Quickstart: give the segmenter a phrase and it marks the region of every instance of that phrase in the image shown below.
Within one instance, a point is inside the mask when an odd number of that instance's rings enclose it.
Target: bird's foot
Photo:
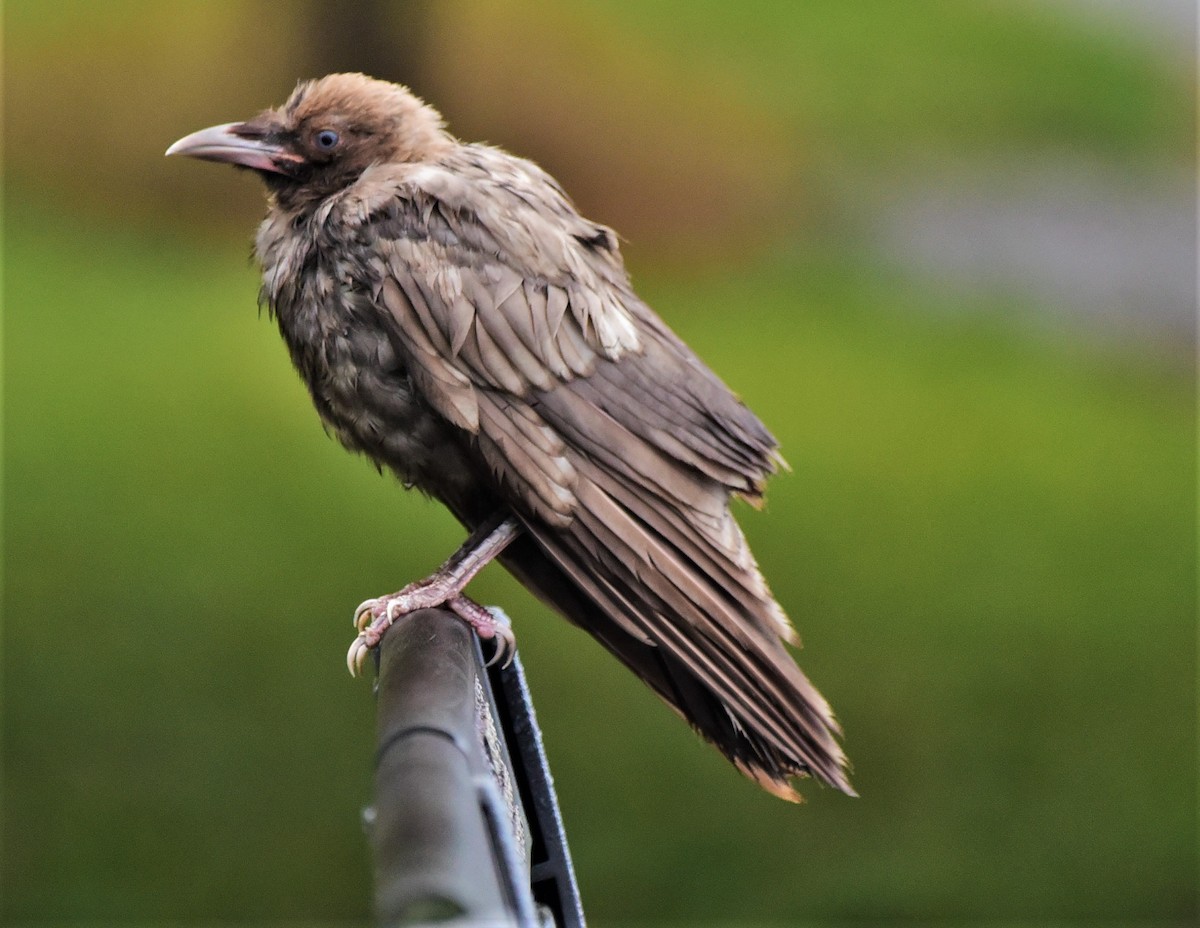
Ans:
[[[494,613],[463,595],[436,575],[428,580],[412,584],[393,594],[365,600],[355,612],[354,621],[359,631],[347,654],[347,665],[352,676],[358,676],[369,652],[377,646],[387,630],[397,619],[417,610],[444,606],[468,624],[482,640],[495,639],[495,651],[487,665],[502,661],[505,667],[511,662],[516,647],[510,621],[501,612]]]
[[[412,584],[393,594],[364,601],[355,612],[354,621],[359,633],[346,656],[351,675],[357,675],[369,651],[377,646],[387,628],[400,616],[422,609],[444,606],[464,620],[483,639],[496,639],[496,652],[489,664],[502,658],[507,666],[516,650],[509,621],[501,614],[496,615],[462,595],[463,590],[473,577],[517,536],[521,529],[514,517],[498,513],[479,526],[456,552],[428,579]]]
[[[440,573],[425,580],[410,584],[398,591],[390,594],[365,600],[356,609],[353,620],[355,626],[361,634],[365,634],[372,628],[378,628],[379,632],[371,643],[373,647],[385,631],[398,617],[421,609],[441,606],[460,594],[462,590],[447,582]]]

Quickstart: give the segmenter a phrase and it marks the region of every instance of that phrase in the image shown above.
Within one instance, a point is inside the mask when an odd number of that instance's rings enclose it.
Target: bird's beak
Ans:
[[[244,134],[238,132],[246,127],[246,123],[230,123],[203,129],[179,139],[166,150],[165,156],[184,155],[200,159],[234,164],[261,171],[286,175],[291,175],[296,167],[302,163],[302,158],[257,132]]]

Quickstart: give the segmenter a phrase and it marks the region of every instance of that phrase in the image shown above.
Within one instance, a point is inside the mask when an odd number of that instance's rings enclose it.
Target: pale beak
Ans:
[[[292,175],[296,167],[303,163],[303,159],[267,137],[242,136],[238,131],[245,127],[246,123],[229,123],[200,130],[178,140],[165,151],[166,156],[183,155],[200,159],[233,164],[257,170],[286,175]]]

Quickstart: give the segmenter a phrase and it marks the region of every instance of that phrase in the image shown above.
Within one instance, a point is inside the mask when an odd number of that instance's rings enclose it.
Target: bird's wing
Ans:
[[[774,438],[705,365],[631,292],[611,231],[582,219],[552,182],[530,163],[482,149],[494,161],[472,174],[469,164],[363,177],[368,189],[343,208],[360,219],[360,240],[371,243],[367,285],[395,324],[394,333],[416,384],[436,411],[473,436],[482,459],[546,553],[631,640],[662,650],[714,692],[736,720],[733,727],[767,743],[741,752],[721,744],[745,769],[760,770],[763,750],[775,757],[773,778],[810,771],[842,786],[842,758],[829,708],[778,642],[793,633],[769,591],[727,506],[733,492],[755,499],[777,460]],[[662,694],[687,715],[683,692]]]

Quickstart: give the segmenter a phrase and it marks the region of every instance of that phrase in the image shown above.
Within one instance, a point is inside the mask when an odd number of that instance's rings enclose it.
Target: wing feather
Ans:
[[[389,276],[380,281],[379,296],[382,306],[396,321],[398,330],[405,332],[404,346],[409,363],[410,375],[434,409],[458,427],[472,434],[478,430],[479,422],[477,394],[467,375],[447,360],[446,354],[439,350],[421,324],[413,301],[395,277]],[[409,290],[419,303],[422,299],[418,290]]]
[[[479,405],[480,429],[477,438],[485,460],[491,470],[510,483],[540,520],[560,528],[569,525],[576,507],[574,491],[577,479],[574,467],[565,455],[565,448],[528,408],[505,402],[501,397],[487,396]]]

